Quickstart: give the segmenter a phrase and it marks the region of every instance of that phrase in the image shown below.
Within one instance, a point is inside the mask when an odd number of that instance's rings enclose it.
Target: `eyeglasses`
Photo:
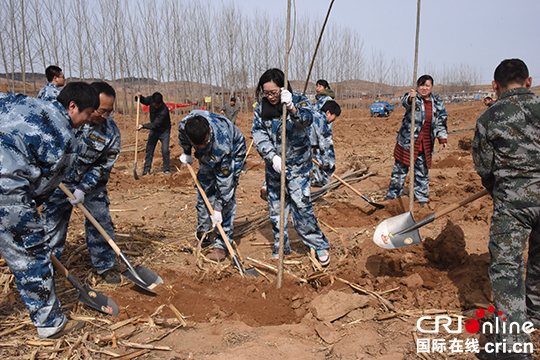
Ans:
[[[114,112],[114,110],[104,111],[105,110],[96,109],[98,110],[94,110],[102,117],[106,117],[112,115]]]
[[[276,97],[280,94],[280,90],[275,90],[271,91],[263,91],[263,95],[266,97],[270,97],[270,96],[275,98]]]

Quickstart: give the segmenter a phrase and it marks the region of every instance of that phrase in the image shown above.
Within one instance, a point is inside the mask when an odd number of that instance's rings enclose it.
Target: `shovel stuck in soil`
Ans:
[[[88,211],[80,202],[77,206],[84,214],[88,220],[92,223],[109,244],[115,252],[124,262],[127,266],[129,268],[121,274],[143,289],[149,292],[154,293],[153,289],[163,282],[162,278],[152,271],[141,265],[134,268],[117,245],[106,232],[93,216]],[[59,186],[69,198],[75,199],[74,195],[61,182]]]
[[[366,196],[361,193],[345,181],[335,174],[331,175],[344,185],[350,189],[362,198],[362,199],[366,201],[371,205],[377,208],[378,209],[382,209],[386,206],[385,205],[379,204],[372,201]],[[322,166],[317,160],[313,159],[311,160],[322,169]]]
[[[434,221],[434,220],[486,195],[489,192],[485,189],[469,197],[451,205],[442,210],[423,219],[418,222],[415,221],[411,212],[406,213],[384,220],[375,230],[373,238],[374,243],[383,248],[388,249],[394,249],[408,246],[418,244],[422,242],[418,229],[423,226]]]
[[[137,97],[137,105],[136,126],[135,145],[134,166],[133,172],[135,180],[139,180],[139,177],[137,173],[137,165],[138,145],[138,135],[139,131],[138,127],[139,123],[139,117],[140,101],[140,97]]]
[[[245,274],[252,275],[258,278],[259,274],[255,268],[251,268],[244,270],[236,254],[229,241],[228,237],[225,233],[219,221],[216,225],[221,235],[223,240],[227,247],[228,251],[232,258],[235,265],[238,269],[243,278]],[[214,215],[214,211],[206,195],[197,179],[193,169],[189,163],[186,163],[187,166],[196,184],[200,194],[201,194],[209,211],[212,216]]]
[[[247,172],[247,162],[246,162],[249,155],[251,149],[254,143],[254,140],[252,140],[249,146],[245,156],[242,162],[241,172],[244,174]]]
[[[83,287],[79,282],[76,277],[67,270],[55,256],[51,254],[50,257],[54,265],[67,279],[75,288],[79,292],[78,300],[84,304],[90,307],[108,315],[118,315],[119,309],[115,302],[106,296],[94,290],[86,285]]]

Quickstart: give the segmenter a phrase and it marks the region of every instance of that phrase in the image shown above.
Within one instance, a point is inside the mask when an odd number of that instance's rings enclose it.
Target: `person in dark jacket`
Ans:
[[[161,141],[162,146],[163,168],[163,173],[166,175],[170,175],[170,153],[169,149],[171,125],[169,110],[165,103],[163,101],[162,93],[156,92],[151,96],[145,97],[138,91],[135,96],[135,102],[139,97],[141,104],[148,105],[150,110],[150,123],[145,124],[141,124],[137,127],[137,131],[144,128],[150,130],[147,141],[145,162],[142,175],[143,176],[150,174],[153,158],[154,151],[158,141]]]

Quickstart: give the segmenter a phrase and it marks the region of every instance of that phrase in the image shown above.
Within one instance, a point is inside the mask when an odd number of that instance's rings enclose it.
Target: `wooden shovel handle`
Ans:
[[[54,265],[66,278],[69,276],[69,272],[68,271],[58,259],[51,253],[50,256],[51,260]]]
[[[478,192],[471,196],[456,203],[452,204],[446,208],[434,214],[435,218],[437,218],[455,210],[458,208],[478,199],[479,198],[484,196],[488,194],[488,191],[485,189],[479,192]]]
[[[137,106],[136,125],[136,129],[135,146],[135,150],[134,161],[135,165],[137,163],[138,147],[138,138],[139,128],[138,130],[139,120],[140,102],[140,96],[138,96],[137,99]]]
[[[83,213],[86,217],[92,223],[113,249],[117,255],[121,256],[121,251],[114,241],[110,237],[103,228],[80,202],[77,206]],[[69,197],[75,201],[75,196],[71,192],[63,183],[59,183],[59,188]]]
[[[363,195],[357,190],[345,181],[335,174],[331,175],[344,185],[363,198]],[[322,166],[317,160],[313,159],[311,160],[322,169]]]
[[[189,163],[185,163],[191,175],[195,182],[200,194],[201,194],[209,211],[212,216],[214,215],[214,211],[206,195],[199,182],[193,169]],[[216,225],[225,243],[230,254],[234,257],[236,255],[228,239],[228,237],[225,233],[219,221]]]

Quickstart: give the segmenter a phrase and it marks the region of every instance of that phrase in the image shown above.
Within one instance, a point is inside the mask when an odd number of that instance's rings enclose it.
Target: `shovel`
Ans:
[[[116,316],[119,312],[119,309],[115,302],[106,296],[92,289],[86,285],[83,287],[78,281],[74,275],[69,272],[52,253],[50,257],[54,265],[67,279],[75,288],[79,292],[78,300],[84,304],[103,313]]]
[[[418,244],[422,242],[418,229],[423,226],[434,221],[434,220],[486,195],[489,192],[485,189],[469,197],[451,205],[442,210],[423,219],[416,223],[411,212],[406,213],[384,220],[375,230],[373,238],[374,243],[383,248],[388,249],[394,249],[408,246]]]
[[[247,172],[247,165],[246,161],[248,157],[250,151],[254,143],[254,140],[252,140],[249,146],[245,156],[242,162],[241,172],[244,174]]]
[[[334,174],[332,176],[335,178],[344,185],[350,189],[362,198],[362,199],[366,201],[370,204],[378,209],[382,209],[386,206],[385,205],[379,204],[372,201],[366,196],[364,195],[354,188],[349,184],[338,176]],[[311,160],[317,165],[322,168],[322,166],[317,160],[313,159]]]
[[[97,229],[106,240],[115,252],[124,262],[127,265],[128,269],[121,274],[140,287],[149,292],[154,293],[153,288],[164,282],[161,277],[145,267],[140,265],[134,268],[116,244],[92,215],[88,211],[80,202],[77,206]],[[59,186],[69,198],[75,199],[74,195],[68,190],[62,182]]]
[[[229,254],[231,254],[233,261],[235,265],[238,269],[243,278],[245,274],[252,275],[258,277],[259,275],[256,269],[252,268],[245,270],[243,268],[228,239],[228,237],[225,233],[222,227],[220,221],[216,225],[227,247]],[[212,216],[214,215],[214,211],[206,195],[197,179],[192,167],[188,162],[187,166],[195,182],[200,193],[204,200],[207,207],[208,207],[209,211]]]
[[[135,180],[139,180],[139,177],[136,170],[137,169],[137,165],[138,145],[138,135],[139,131],[138,127],[139,123],[139,115],[140,101],[140,97],[141,96],[137,97],[137,107],[136,126],[136,131],[135,148],[134,163],[134,167],[133,172]]]

